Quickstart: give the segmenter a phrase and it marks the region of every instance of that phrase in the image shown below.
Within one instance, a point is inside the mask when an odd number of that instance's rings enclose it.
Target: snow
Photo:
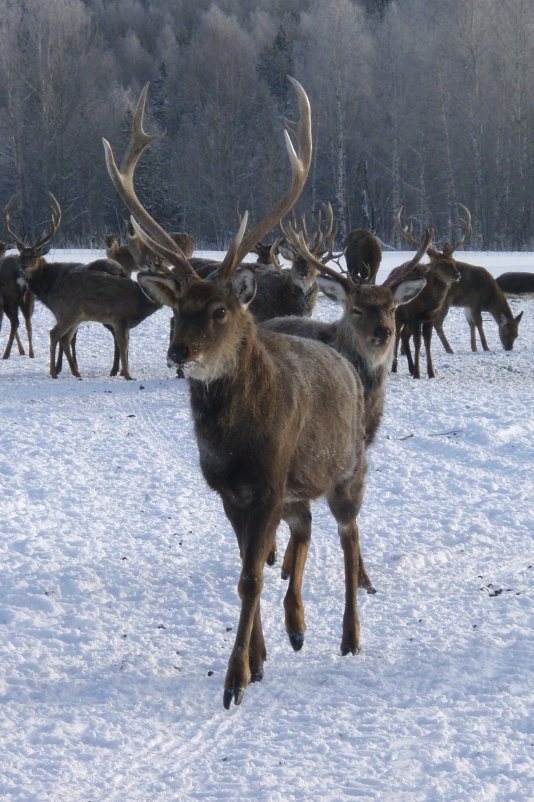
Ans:
[[[390,376],[384,420],[370,455],[367,491],[360,519],[362,550],[378,594],[359,598],[363,649],[359,656],[339,656],[343,599],[342,559],[333,521],[322,500],[314,505],[313,537],[303,586],[308,628],[303,651],[294,654],[285,635],[280,565],[266,567],[262,611],[268,654],[264,682],[248,687],[242,704],[226,712],[222,706],[223,679],[239,613],[237,544],[217,496],[208,490],[200,473],[185,381],[176,379],[165,358],[169,311],[158,312],[132,332],[129,347],[133,382],[107,377],[112,360],[112,338],[99,324],[84,324],[77,339],[82,382],[64,372],[56,382],[48,377],[49,312],[38,304],[34,318],[36,359],[14,355],[0,365],[0,475],[2,506],[0,609],[0,798],[12,802],[219,802],[338,802],[344,800],[391,802],[525,802],[532,799],[534,661],[532,631],[534,425],[533,414],[534,298],[511,298],[513,312],[525,311],[513,353],[502,351],[493,319],[484,322],[491,352],[472,354],[464,314],[453,308],[444,326],[455,353],[448,356],[434,338],[435,380],[411,380],[402,357],[398,374]],[[534,254],[467,253],[462,257],[497,273],[533,268]],[[331,319],[338,312],[322,297],[315,315]],[[383,274],[411,255],[386,253]],[[278,537],[281,552],[288,534],[283,526]],[[75,253],[82,261],[97,256],[96,252]]]

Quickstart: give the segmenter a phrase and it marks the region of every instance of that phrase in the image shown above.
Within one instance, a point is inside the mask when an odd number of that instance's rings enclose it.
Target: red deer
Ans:
[[[420,361],[421,339],[425,343],[427,374],[429,378],[435,378],[431,350],[431,342],[433,327],[452,285],[460,280],[460,274],[453,256],[454,251],[468,239],[471,233],[471,219],[469,211],[460,203],[466,214],[466,219],[460,222],[465,232],[461,239],[453,244],[448,243],[443,246],[443,250],[439,251],[434,245],[430,245],[427,251],[431,262],[427,265],[417,265],[411,275],[420,275],[426,278],[427,284],[419,296],[409,303],[397,309],[396,317],[397,331],[392,371],[396,373],[398,344],[400,340],[407,359],[410,374],[415,378],[420,378]],[[410,228],[402,223],[403,205],[397,215],[397,224],[401,232],[410,243],[418,245],[418,241],[414,238]],[[410,336],[414,341],[414,358],[412,359],[410,347]],[[388,278],[388,282],[394,279],[394,270]]]
[[[518,334],[519,323],[522,317],[522,312],[515,317],[512,312],[502,290],[497,282],[485,268],[469,264],[456,260],[456,266],[460,273],[461,279],[459,283],[452,285],[434,323],[434,327],[443,346],[448,353],[454,353],[443,331],[443,323],[451,306],[464,308],[466,318],[470,328],[472,352],[477,352],[476,330],[478,332],[483,351],[489,350],[482,322],[482,312],[489,312],[497,323],[499,335],[504,350],[511,351]]]
[[[344,307],[342,318],[332,323],[294,317],[280,317],[264,322],[261,327],[270,330],[309,338],[325,342],[347,358],[357,371],[363,385],[366,411],[366,441],[367,447],[373,442],[382,416],[386,381],[392,360],[395,337],[395,314],[397,307],[408,303],[420,293],[426,284],[426,279],[422,277],[401,279],[409,274],[425,253],[430,243],[432,232],[427,231],[413,259],[401,268],[401,272],[395,275],[395,287],[368,284],[333,270],[310,253],[303,238],[295,233],[294,229],[289,229],[287,236],[305,259],[314,264],[320,274],[318,281],[321,290],[330,298]]]
[[[24,355],[25,351],[18,331],[19,325],[19,309],[24,318],[28,341],[28,353],[30,358],[34,357],[32,334],[32,316],[34,308],[35,296],[28,289],[26,284],[19,274],[17,259],[14,255],[4,256],[0,259],[0,329],[4,313],[10,321],[10,331],[2,359],[9,359],[13,343],[15,340],[20,355]]]
[[[16,199],[16,194],[11,198],[4,212],[6,227],[15,240],[19,253],[17,257],[5,257],[14,260],[21,279],[45,306],[50,309],[56,319],[56,325],[50,330],[50,376],[56,379],[61,361],[56,355],[58,344],[63,349],[73,376],[81,378],[75,357],[72,353],[71,342],[81,322],[86,321],[97,321],[111,328],[119,350],[122,373],[126,379],[130,379],[128,364],[128,350],[129,330],[162,306],[150,302],[139,286],[126,275],[120,265],[110,260],[101,259],[89,264],[67,263],[47,263],[44,257],[49,248],[49,242],[57,231],[61,221],[61,210],[58,202],[52,194],[48,192],[52,207],[52,219],[50,229],[31,245],[26,246],[23,241],[17,238],[10,226],[10,210]]]
[[[179,248],[143,207],[134,191],[133,177],[138,158],[155,137],[144,133],[142,121],[148,86],[144,88],[135,111],[131,141],[119,171],[109,143],[104,139],[108,171],[144,242],[173,265],[173,270],[160,275],[143,271],[137,278],[148,296],[176,310],[175,332],[167,354],[169,364],[182,366],[189,382],[191,403],[202,472],[209,486],[221,496],[224,510],[237,536],[242,565],[238,588],[241,604],[240,618],[224,684],[223,705],[240,704],[249,682],[261,680],[266,656],[260,609],[264,565],[274,544],[276,529],[283,518],[289,525],[294,546],[290,580],[284,603],[287,633],[294,650],[303,646],[305,626],[301,585],[311,533],[310,501],[324,495],[336,520],[345,562],[345,607],[341,645],[343,655],[360,651],[357,591],[360,566],[357,516],[363,499],[365,478],[364,412],[362,385],[350,363],[324,344],[259,329],[248,309],[255,292],[254,267],[237,269],[247,252],[290,210],[301,193],[311,164],[311,118],[308,98],[299,83],[290,78],[298,98],[299,122],[293,127],[298,141],[296,151],[286,130],[285,135],[292,172],[291,185],[268,215],[245,236],[246,214],[216,276],[209,280],[200,279]]]
[[[504,293],[514,295],[519,294],[534,293],[534,273],[530,272],[507,272],[497,277],[496,280],[500,288]]]
[[[355,281],[362,281],[369,284],[375,284],[376,277],[382,258],[382,249],[379,240],[370,230],[358,228],[350,231],[344,241],[343,245],[348,273]]]
[[[129,276],[135,271],[139,269],[137,264],[128,245],[120,245],[119,235],[115,234],[104,235],[104,241],[107,258],[112,260],[118,263],[127,271]]]

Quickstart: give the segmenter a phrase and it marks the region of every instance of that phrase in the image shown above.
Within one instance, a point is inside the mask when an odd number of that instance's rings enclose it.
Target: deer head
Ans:
[[[4,209],[4,222],[6,229],[13,239],[20,255],[19,260],[20,267],[22,271],[32,271],[39,267],[44,256],[50,250],[50,242],[60,226],[61,220],[61,209],[57,200],[51,192],[47,192],[48,196],[50,200],[52,208],[52,215],[50,228],[44,232],[34,243],[27,245],[24,242],[13,230],[11,222],[11,213],[12,209],[18,201],[20,197],[18,193],[13,195]]]

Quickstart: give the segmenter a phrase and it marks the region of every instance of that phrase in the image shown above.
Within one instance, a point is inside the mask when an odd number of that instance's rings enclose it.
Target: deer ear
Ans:
[[[164,305],[173,308],[176,306],[180,293],[180,285],[172,276],[160,275],[153,273],[148,273],[139,272],[137,278],[138,283],[145,295],[154,303]]]
[[[392,291],[395,307],[406,304],[419,295],[419,293],[423,290],[427,283],[426,278],[420,277],[401,281]]]
[[[329,298],[340,304],[344,304],[347,297],[347,291],[344,286],[333,278],[326,276],[317,276],[317,283],[322,292]]]
[[[232,286],[237,299],[241,306],[247,308],[255,297],[257,285],[254,270],[247,268],[241,268],[236,272],[232,278]]]
[[[520,322],[523,315],[523,311],[521,311],[515,318],[515,322],[518,324]]]

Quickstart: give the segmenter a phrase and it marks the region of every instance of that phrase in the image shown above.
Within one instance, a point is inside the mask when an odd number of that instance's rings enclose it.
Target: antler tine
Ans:
[[[349,276],[345,276],[330,268],[310,252],[304,236],[302,232],[297,232],[294,227],[289,223],[286,228],[281,224],[282,230],[285,236],[289,241],[296,252],[307,261],[315,266],[321,274],[329,276],[348,288],[355,284]]]
[[[239,246],[234,239],[231,248],[226,255],[219,270],[219,275],[223,277],[229,277],[235,270],[244,257],[263,236],[269,231],[292,209],[303,189],[310,169],[312,152],[311,111],[309,101],[305,91],[299,82],[291,76],[287,77],[292,84],[297,96],[299,111],[299,119],[295,126],[288,126],[296,133],[297,141],[296,150],[287,129],[284,132],[286,147],[290,161],[292,177],[290,186],[269,214],[241,239]]]
[[[403,265],[394,269],[387,279],[383,282],[382,286],[390,287],[396,284],[406,276],[415,267],[426,252],[430,245],[435,232],[433,228],[427,228],[425,231],[417,251],[410,261]]]
[[[26,247],[24,242],[20,239],[11,227],[11,218],[10,216],[11,210],[20,197],[20,193],[16,193],[12,195],[4,209],[4,223],[6,230],[13,239],[19,252],[21,251]]]
[[[130,221],[134,232],[149,250],[172,264],[175,254],[158,243],[147,234],[139,225],[133,216],[131,216]],[[158,263],[158,267],[156,272],[159,272],[174,275],[172,271],[165,263],[160,260]]]
[[[52,206],[52,215],[51,228],[43,233],[31,246],[26,246],[24,242],[18,238],[11,226],[11,220],[10,215],[11,209],[20,197],[20,193],[15,193],[10,199],[4,210],[4,220],[6,229],[13,238],[19,252],[28,247],[34,250],[41,250],[46,243],[50,241],[57,231],[60,225],[62,215],[61,208],[58,201],[51,192],[47,192],[49,198]]]
[[[143,129],[143,118],[149,86],[148,82],[143,88],[136,106],[132,126],[132,131],[129,144],[119,170],[116,164],[111,146],[107,140],[103,139],[107,169],[110,176],[121,198],[137,222],[138,228],[146,230],[145,237],[151,241],[150,249],[157,249],[158,254],[165,252],[164,258],[176,267],[179,273],[185,277],[198,277],[196,273],[183,252],[166,231],[157,223],[143,206],[137,196],[133,184],[134,172],[140,157],[148,145],[156,139],[160,138],[162,134],[149,135]]]
[[[398,227],[401,233],[407,241],[414,245],[419,246],[419,241],[414,237],[413,232],[413,223],[407,224],[409,223],[403,224],[402,221],[402,215],[405,209],[405,204],[403,203],[400,207],[395,219]]]
[[[472,233],[472,228],[471,215],[469,209],[463,204],[458,202],[458,206],[463,209],[466,215],[466,219],[459,222],[456,226],[465,230],[464,236],[457,242],[452,244],[447,244],[444,248],[444,253],[451,256],[457,248],[464,245],[466,241],[468,241]]]
[[[62,211],[59,203],[52,192],[48,191],[47,194],[51,202],[52,208],[52,224],[51,229],[47,232],[45,231],[37,241],[31,246],[35,249],[41,249],[45,244],[51,240],[59,228],[62,217]]]

